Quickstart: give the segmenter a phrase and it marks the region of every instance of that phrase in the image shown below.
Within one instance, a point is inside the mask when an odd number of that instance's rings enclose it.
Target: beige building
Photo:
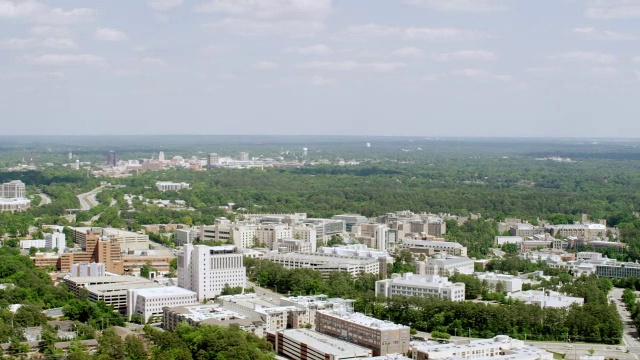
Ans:
[[[339,310],[323,310],[316,313],[316,330],[321,333],[345,340],[372,350],[374,356],[376,356],[394,353],[406,354],[410,347],[410,338],[409,327],[377,319],[358,313],[352,313]]]
[[[442,254],[454,256],[467,256],[467,248],[464,246],[456,242],[441,241],[427,240],[423,240],[403,239],[397,247],[401,249],[406,249],[415,254],[425,254],[425,256],[431,256],[437,254]]]
[[[268,337],[268,340],[273,343],[275,352],[290,359],[321,360],[335,360],[368,357],[372,355],[372,350],[361,346],[307,329],[290,329],[278,331]]]

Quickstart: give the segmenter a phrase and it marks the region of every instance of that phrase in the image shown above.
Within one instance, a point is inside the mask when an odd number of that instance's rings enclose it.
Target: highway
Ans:
[[[39,205],[38,206],[49,204],[53,201],[51,199],[49,196],[42,192],[38,192],[38,194],[37,194],[41,199],[41,201]]]
[[[96,195],[105,187],[101,186],[92,190],[89,192],[77,195],[78,198],[80,203],[80,209],[83,210],[89,210],[93,207],[98,205],[98,203],[96,199]]]

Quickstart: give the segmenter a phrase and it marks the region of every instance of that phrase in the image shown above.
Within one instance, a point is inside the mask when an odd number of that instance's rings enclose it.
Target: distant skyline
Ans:
[[[4,135],[196,134],[413,136],[418,137],[529,137],[640,138],[640,0],[274,0],[146,0],[128,1],[60,0],[52,1],[0,0],[0,117]]]

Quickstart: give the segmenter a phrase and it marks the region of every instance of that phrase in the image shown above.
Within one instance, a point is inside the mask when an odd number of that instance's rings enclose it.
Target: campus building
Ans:
[[[409,349],[410,345],[410,338],[409,327],[373,318],[360,313],[349,312],[342,310],[322,310],[317,312],[316,317],[316,331],[328,335],[335,337],[372,350],[374,356],[396,353],[406,354]]]
[[[166,287],[152,288],[142,288],[144,289],[133,288],[127,290],[127,316],[130,320],[133,315],[137,315],[142,317],[145,323],[162,317],[163,313],[163,308],[167,307],[188,305],[197,303],[197,293],[179,287],[171,286]]]
[[[465,301],[465,283],[453,283],[446,278],[438,275],[430,275],[422,276],[409,273],[404,274],[393,274],[390,279],[376,281],[375,288],[375,292],[376,296],[382,296],[386,297],[401,296],[434,297],[455,301]]]
[[[203,301],[214,297],[220,295],[225,285],[232,287],[245,287],[246,277],[246,269],[243,265],[243,256],[236,246],[216,246],[212,247],[204,245],[196,245],[188,244],[184,246],[183,251],[178,257],[178,286],[196,292],[198,301]]]
[[[322,360],[335,360],[368,357],[372,355],[372,350],[361,346],[307,329],[290,329],[288,330],[280,330],[268,336],[268,340],[273,343],[274,347],[276,353],[291,359]]]
[[[500,335],[491,339],[473,340],[462,342],[453,342],[444,344],[434,343],[418,343],[412,347],[413,359],[416,360],[472,359],[503,360],[553,360],[553,354],[544,350],[531,346],[526,345],[524,341],[510,338],[504,335]]]

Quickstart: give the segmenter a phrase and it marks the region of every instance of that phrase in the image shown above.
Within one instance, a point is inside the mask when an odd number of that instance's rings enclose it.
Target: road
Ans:
[[[527,344],[539,348],[555,353],[565,355],[565,359],[570,360],[579,360],[581,355],[589,355],[589,350],[593,349],[596,356],[605,356],[605,358],[634,360],[638,358],[636,353],[630,352],[623,346],[595,344],[572,344],[552,342],[531,342],[527,341]]]
[[[98,201],[96,199],[96,195],[100,192],[101,192],[104,187],[105,186],[101,186],[99,187],[94,189],[89,192],[77,195],[78,198],[80,203],[80,209],[83,210],[89,210],[93,207],[97,206],[98,205]]]
[[[609,299],[615,303],[618,312],[622,320],[624,329],[623,330],[623,340],[624,344],[628,347],[630,351],[636,353],[640,353],[640,346],[639,335],[633,323],[629,313],[621,300],[624,289],[614,288],[609,295]]]
[[[38,194],[37,194],[41,199],[41,201],[39,205],[38,206],[49,204],[53,201],[51,199],[49,196],[42,192],[38,192]]]

